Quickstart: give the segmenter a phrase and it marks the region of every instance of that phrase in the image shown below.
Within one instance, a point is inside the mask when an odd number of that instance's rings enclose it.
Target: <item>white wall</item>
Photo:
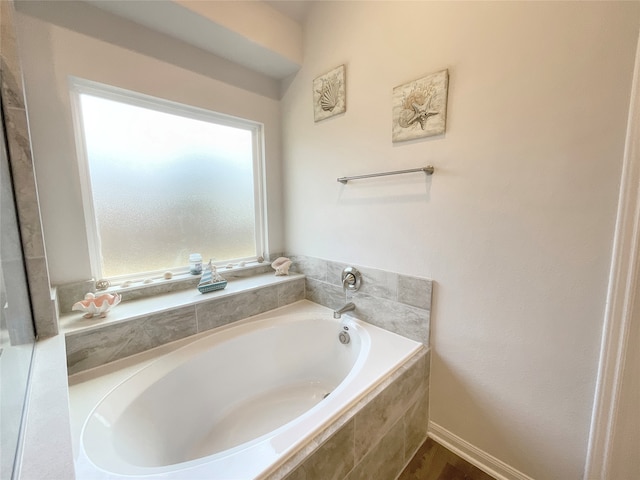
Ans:
[[[640,20],[640,3],[608,2],[318,2],[306,24],[303,68],[288,86],[282,101],[287,251],[427,277],[435,280],[432,331],[431,421],[534,479],[579,479],[583,475],[605,301],[635,47]],[[450,73],[447,131],[442,137],[393,145],[391,141],[391,88],[444,68]],[[347,73],[347,113],[314,125],[311,80],[344,62]],[[422,166],[431,163],[437,168],[432,179],[419,174],[339,185],[335,177]]]
[[[131,48],[97,39],[23,13],[17,15],[19,40],[24,73],[30,125],[48,262],[52,284],[61,284],[89,279],[91,275],[70,105],[68,75],[75,76],[263,123],[265,127],[266,171],[268,197],[269,236],[270,251],[283,251],[281,168],[280,102],[275,99],[202,74],[200,70],[193,70],[135,51],[143,46],[150,49],[150,41],[166,40],[140,27],[81,3],[77,8],[84,8],[82,21],[89,25],[93,22],[129,39]],[[163,45],[168,58],[182,55],[181,65],[197,60],[210,62],[215,65],[218,60],[177,42]],[[65,3],[53,2],[39,5],[56,11],[66,7]],[[36,3],[17,5],[23,10],[36,7]],[[230,72],[221,72],[222,78]]]

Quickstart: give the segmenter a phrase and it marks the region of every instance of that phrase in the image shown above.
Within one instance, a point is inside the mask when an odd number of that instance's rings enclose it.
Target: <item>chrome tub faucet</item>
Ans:
[[[353,302],[349,302],[339,309],[334,311],[333,315],[334,319],[340,319],[343,313],[347,313],[346,312],[355,310],[356,306]]]

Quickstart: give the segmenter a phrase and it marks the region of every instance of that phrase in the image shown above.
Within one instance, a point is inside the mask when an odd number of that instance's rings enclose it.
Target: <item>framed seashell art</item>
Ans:
[[[419,138],[443,134],[446,126],[446,112],[448,89],[448,70],[443,70],[394,88],[392,99],[393,108],[392,115],[392,142],[399,142]]]
[[[314,121],[317,122],[341,113],[346,112],[345,77],[345,66],[342,65],[314,79],[313,84]]]

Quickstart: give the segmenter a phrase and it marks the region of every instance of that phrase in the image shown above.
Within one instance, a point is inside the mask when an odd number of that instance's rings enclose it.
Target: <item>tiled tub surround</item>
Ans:
[[[341,271],[348,266],[355,266],[362,273],[362,284],[358,292],[349,295],[349,300],[356,304],[355,316],[372,324],[428,345],[429,341],[430,316],[432,292],[432,280],[424,278],[404,275],[391,272],[299,255],[286,255],[294,261],[291,270],[306,275],[306,289],[305,298],[335,310],[345,304],[345,294],[341,282]]]
[[[394,479],[399,475],[426,438],[429,410],[429,388],[430,350],[422,348],[395,372],[358,402],[347,410],[335,421],[269,476],[269,480],[349,480]]]
[[[103,319],[84,319],[81,312],[70,312],[60,316],[60,330],[66,335],[67,363],[69,375],[133,355],[167,343],[171,342],[304,299],[304,277],[298,274],[282,277],[269,273],[230,281],[224,290],[203,294],[193,288],[135,300],[123,301]]]
[[[123,301],[104,319],[83,319],[81,312],[68,312],[73,302],[82,298],[92,283],[84,282],[59,288],[58,297],[61,313],[59,326],[66,337],[68,369],[71,374],[110,362],[253,315],[295,302],[304,298],[333,309],[339,308],[346,302],[341,283],[341,273],[346,264],[306,256],[290,255],[293,262],[291,276],[275,277],[269,264],[223,272],[229,283],[224,290],[201,295],[189,281],[160,282],[141,288],[133,287],[122,291]],[[372,324],[428,345],[432,284],[432,280],[357,266],[362,274],[362,289],[349,297],[356,305],[355,316]],[[305,278],[293,272],[304,274]]]
[[[344,479],[395,478],[427,437],[428,409],[429,351],[421,346],[413,355],[355,403],[349,406],[333,421],[295,451],[279,465],[257,478],[296,480],[313,479]],[[191,338],[185,339],[88,371],[69,376],[74,450],[78,452],[83,421],[96,403],[116,385],[160,356],[190,343],[209,332]]]

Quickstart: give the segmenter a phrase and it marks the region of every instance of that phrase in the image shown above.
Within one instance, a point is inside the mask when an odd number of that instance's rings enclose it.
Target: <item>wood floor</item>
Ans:
[[[490,476],[456,455],[431,439],[429,437],[419,449],[405,469],[398,478],[398,480],[495,480]]]

